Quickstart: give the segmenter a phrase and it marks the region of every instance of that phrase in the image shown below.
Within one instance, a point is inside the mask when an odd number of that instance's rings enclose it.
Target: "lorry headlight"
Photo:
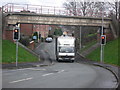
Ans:
[[[75,58],[71,58],[71,60],[75,60]]]

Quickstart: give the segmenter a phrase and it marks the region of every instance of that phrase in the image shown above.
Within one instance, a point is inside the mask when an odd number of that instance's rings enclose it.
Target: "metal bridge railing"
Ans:
[[[7,3],[9,4],[7,4],[3,6],[3,10],[5,13],[8,12],[28,12],[40,14],[49,14],[58,15],[73,16],[83,16],[83,14],[82,9],[78,8],[76,8],[76,14],[72,14],[74,13],[74,10],[72,9],[66,10],[65,8],[61,7],[46,6],[38,5],[23,4]],[[92,10],[87,10],[86,16],[89,17],[101,17],[102,16],[102,12],[95,12]],[[104,13],[104,17],[108,17],[109,16],[109,12],[108,15],[105,11]]]

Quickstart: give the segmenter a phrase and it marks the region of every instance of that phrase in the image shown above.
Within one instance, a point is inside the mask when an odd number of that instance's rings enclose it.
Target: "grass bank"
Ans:
[[[104,62],[110,64],[112,64],[120,66],[120,63],[118,63],[118,47],[120,47],[120,44],[119,46],[118,41],[120,41],[120,38],[117,39],[113,41],[108,42],[104,47]],[[97,48],[97,49],[93,51],[93,52],[86,56],[88,59],[96,61],[100,61],[100,48]]]
[[[12,42],[7,40],[3,40],[2,43],[2,63],[14,63],[16,60],[16,44],[15,44]],[[34,62],[38,61],[38,57],[37,57],[33,55],[29,52],[27,51],[23,48],[19,46],[18,51],[18,62]]]

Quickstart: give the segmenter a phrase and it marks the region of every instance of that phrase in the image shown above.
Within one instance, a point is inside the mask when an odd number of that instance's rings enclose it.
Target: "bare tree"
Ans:
[[[119,16],[119,6],[120,0],[118,3],[118,0],[113,0],[113,2],[108,2],[110,6],[110,8],[113,10],[111,10],[113,14],[114,12],[117,20]]]
[[[74,1],[66,2],[62,5],[67,9],[65,10],[68,10],[71,15],[72,13],[74,17],[76,14],[76,6],[77,8],[75,0]]]
[[[79,2],[79,6],[81,6],[80,9],[81,7],[83,16],[86,16],[87,14],[87,10],[90,10],[91,9],[93,4],[95,3],[92,2]]]
[[[102,10],[105,11],[105,7],[106,5],[105,4],[107,3],[103,2],[93,2],[89,0],[89,2],[85,0],[77,2],[74,0],[70,0],[72,1],[68,1],[63,4],[67,11],[68,9],[69,13],[70,14],[74,16],[94,16],[101,17],[101,15],[100,15]]]
[[[119,11],[118,9],[119,15],[119,24],[120,22],[120,0],[119,3]]]
[[[118,21],[119,25],[118,23],[119,27],[119,32],[118,30],[119,35],[118,35],[120,38],[120,0],[119,2],[119,17]]]
[[[77,15],[78,17],[79,13],[83,16],[87,15],[86,14],[86,10],[87,12],[86,8],[87,10],[89,6],[90,8],[91,3],[89,2],[76,2],[75,0],[71,0],[69,3],[69,1],[64,3],[64,8],[65,6],[66,10],[68,10],[70,14],[75,15]]]

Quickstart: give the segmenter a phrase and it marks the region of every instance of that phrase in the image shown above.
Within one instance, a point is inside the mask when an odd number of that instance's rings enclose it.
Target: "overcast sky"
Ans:
[[[8,3],[12,3],[25,4],[39,5],[53,6],[56,6],[61,7],[63,2],[66,0],[0,0],[0,6],[2,6]]]

